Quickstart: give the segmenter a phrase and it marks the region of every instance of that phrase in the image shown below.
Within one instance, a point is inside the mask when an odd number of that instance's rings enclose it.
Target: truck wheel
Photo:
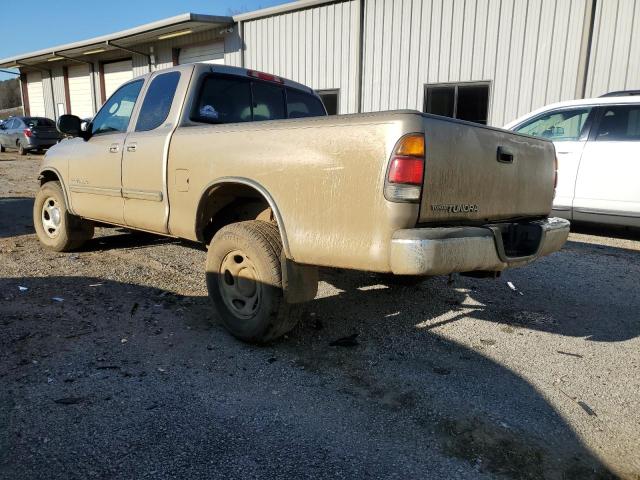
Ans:
[[[265,221],[254,220],[231,224],[222,228],[217,232],[209,246],[206,265],[206,276],[209,295],[223,323],[232,335],[243,341],[255,343],[267,343],[289,332],[299,321],[301,309],[300,304],[287,304],[283,296],[281,263],[282,244],[277,226]]]
[[[94,235],[94,227],[92,223],[75,216],[68,212],[63,191],[59,182],[54,181],[43,184],[35,197],[33,215],[34,224],[39,241],[48,249],[61,252],[70,251],[80,247]]]
[[[27,154],[27,150],[25,149],[20,141],[17,142],[18,154],[22,156],[23,156]]]

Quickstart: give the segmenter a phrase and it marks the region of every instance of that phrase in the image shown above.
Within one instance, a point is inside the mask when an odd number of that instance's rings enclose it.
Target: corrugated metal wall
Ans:
[[[245,66],[282,76],[307,85],[317,90],[332,89],[340,89],[339,113],[353,113],[357,111],[358,95],[358,58],[359,2],[351,0],[244,22]]]
[[[402,108],[423,109],[424,85],[428,83],[449,83],[473,81],[487,81],[491,83],[490,92],[489,122],[494,125],[501,125],[533,109],[555,101],[575,98],[585,9],[588,0],[365,0],[365,15],[363,87],[363,111],[370,111]]]
[[[586,96],[593,97],[612,91],[630,89],[640,89],[640,0],[600,0],[597,4],[594,21],[594,30],[588,77],[587,76]]]
[[[53,77],[52,76],[53,84],[53,96],[55,107],[55,116],[49,118],[57,118],[58,114],[58,109],[57,105],[60,103],[64,104],[65,113],[68,113],[67,108],[66,101],[64,80],[63,69],[62,67],[57,67],[52,69]]]

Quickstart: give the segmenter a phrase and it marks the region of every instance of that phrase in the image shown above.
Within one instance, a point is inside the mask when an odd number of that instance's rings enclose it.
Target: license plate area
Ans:
[[[506,262],[512,262],[517,260],[521,260],[533,257],[537,255],[542,244],[543,232],[543,228],[539,223],[527,222],[515,222],[509,223],[492,224],[487,226],[493,232],[499,257]]]

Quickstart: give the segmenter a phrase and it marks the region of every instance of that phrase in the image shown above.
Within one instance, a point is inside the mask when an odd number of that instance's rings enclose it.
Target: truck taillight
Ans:
[[[32,137],[33,133],[31,129],[29,128],[25,128],[23,132],[26,137]]]
[[[280,77],[270,74],[254,70],[248,70],[247,74],[252,77],[258,79],[277,83],[284,84],[284,80]]]
[[[385,198],[390,201],[397,202],[418,202],[421,196],[425,170],[425,146],[423,134],[410,134],[401,138],[397,144],[392,154],[385,184]]]

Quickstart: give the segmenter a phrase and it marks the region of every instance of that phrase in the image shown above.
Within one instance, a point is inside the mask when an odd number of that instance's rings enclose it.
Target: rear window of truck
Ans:
[[[247,79],[235,76],[214,74],[206,76],[202,83],[191,119],[198,122],[221,124],[309,117],[327,115],[320,100],[313,95],[272,83]]]

